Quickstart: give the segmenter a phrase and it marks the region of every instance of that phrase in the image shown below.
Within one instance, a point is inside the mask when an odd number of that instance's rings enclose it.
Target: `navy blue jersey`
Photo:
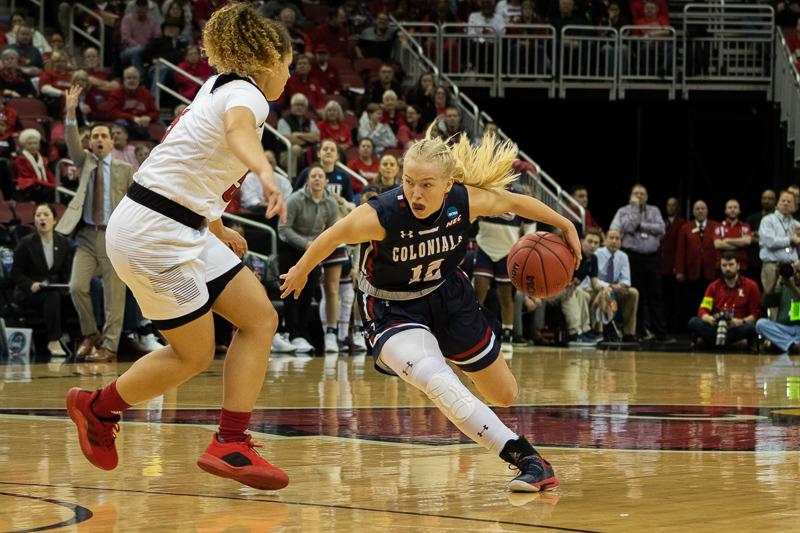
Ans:
[[[449,276],[455,272],[465,255],[470,228],[469,201],[466,186],[455,184],[446,196],[438,215],[433,215],[426,221],[419,220],[412,212],[404,196],[402,187],[391,189],[369,200],[368,204],[376,210],[380,222],[386,232],[386,237],[380,241],[372,241],[362,244],[362,255],[360,275],[373,287],[381,291],[389,291],[402,294],[383,294],[379,297],[387,299],[408,299],[420,296],[416,293],[437,287]]]
[[[332,194],[337,194],[345,200],[349,202],[353,202],[353,193],[352,184],[350,176],[347,172],[335,167],[333,171],[326,174],[328,182],[325,188]],[[298,174],[293,183],[293,190],[300,190],[306,183],[310,167],[307,167]]]

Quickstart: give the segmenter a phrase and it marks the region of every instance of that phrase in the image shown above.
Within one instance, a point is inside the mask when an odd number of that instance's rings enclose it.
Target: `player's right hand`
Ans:
[[[287,273],[280,276],[283,281],[281,288],[281,298],[283,299],[293,294],[294,299],[298,299],[308,280],[308,273],[303,272],[296,266],[291,267]]]
[[[66,94],[65,101],[65,108],[68,113],[74,113],[78,105],[80,96],[82,92],[82,88],[80,86],[72,85],[68,90]]]

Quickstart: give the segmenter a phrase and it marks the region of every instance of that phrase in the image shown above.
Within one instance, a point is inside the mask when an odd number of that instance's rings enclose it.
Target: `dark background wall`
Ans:
[[[798,180],[774,107],[763,95],[724,94],[704,95],[694,93],[689,101],[643,100],[630,99],[616,102],[575,92],[565,100],[548,100],[518,92],[501,100],[475,94],[477,101],[522,148],[564,187],[581,182],[589,188],[591,211],[601,224],[608,226],[617,208],[625,204],[632,184],[639,181],[648,188],[650,203],[663,207],[667,197],[677,195],[687,213],[693,200],[704,199],[709,205],[710,217],[722,220],[725,201],[731,197],[739,199],[744,215],[758,209],[760,193],[765,188],[783,187]]]

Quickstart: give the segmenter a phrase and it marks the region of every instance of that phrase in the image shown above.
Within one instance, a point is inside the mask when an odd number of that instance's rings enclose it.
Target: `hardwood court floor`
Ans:
[[[127,413],[118,441],[121,465],[113,473],[94,469],[81,455],[72,423],[64,416],[63,397],[69,386],[96,388],[113,379],[127,364],[0,366],[0,532],[60,530],[85,532],[178,531],[221,532],[314,531],[426,531],[491,532],[532,531],[601,532],[684,531],[697,532],[800,531],[800,357],[517,349],[511,366],[521,386],[518,406],[500,412],[503,419],[529,436],[554,465],[562,485],[555,493],[509,496],[504,485],[513,475],[497,457],[461,440],[458,432],[418,393],[399,381],[376,373],[363,357],[317,358],[273,357],[253,422],[265,456],[288,471],[292,483],[280,492],[261,492],[205,474],[194,465],[216,425],[221,386],[221,362],[182,387]]]

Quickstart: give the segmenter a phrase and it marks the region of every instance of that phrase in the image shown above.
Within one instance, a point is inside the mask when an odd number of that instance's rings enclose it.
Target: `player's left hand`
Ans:
[[[572,251],[575,262],[575,269],[579,268],[582,256],[580,238],[575,227],[572,223],[569,223],[569,227],[563,231],[563,236],[566,242]]]
[[[242,257],[248,252],[248,244],[244,237],[237,232],[229,228],[225,227],[218,236],[222,242],[226,244],[238,257]]]
[[[291,267],[287,273],[280,276],[283,281],[281,287],[281,298],[283,299],[293,294],[294,299],[298,299],[308,280],[308,273],[305,273],[296,265]]]
[[[286,223],[287,217],[285,202],[282,194],[275,181],[274,173],[271,172],[260,178],[264,186],[264,190],[267,201],[267,207],[265,217],[268,219],[278,215],[281,223]]]

